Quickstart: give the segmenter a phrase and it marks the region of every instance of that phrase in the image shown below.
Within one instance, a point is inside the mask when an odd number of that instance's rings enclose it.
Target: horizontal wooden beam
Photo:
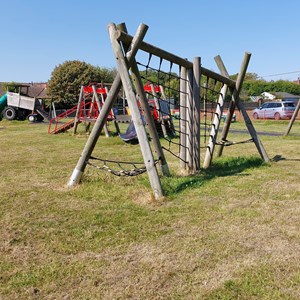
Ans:
[[[167,60],[184,67],[189,69],[193,67],[193,63],[189,61],[164,50],[154,46],[150,44],[143,41],[140,46],[140,49],[144,51],[152,54]],[[220,74],[214,72],[201,66],[201,74],[207,76],[216,80],[222,82],[232,88],[235,88],[235,81],[227,77],[223,76]],[[125,43],[126,45],[130,44],[133,38],[132,36],[122,31],[118,30],[116,38],[120,41]]]

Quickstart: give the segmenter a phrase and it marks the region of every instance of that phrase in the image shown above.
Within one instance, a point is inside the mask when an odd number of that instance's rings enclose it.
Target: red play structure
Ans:
[[[95,83],[91,83],[87,86],[82,86],[80,92],[79,100],[77,105],[61,114],[50,120],[48,130],[48,134],[56,134],[64,132],[72,128],[75,135],[79,123],[84,123],[88,132],[90,124],[96,121],[107,96],[108,90],[107,88]],[[162,87],[148,83],[144,85],[144,90],[148,98],[148,103],[159,135],[165,136],[169,135],[173,127],[174,127],[170,113],[170,108]],[[135,129],[132,123],[130,124],[125,134],[120,134],[120,132],[116,117],[112,109],[106,121],[113,121],[117,131],[124,140],[127,141],[135,138]],[[105,124],[104,131],[106,136],[109,137],[108,127]]]
[[[91,123],[95,122],[98,117],[108,92],[106,87],[100,87],[99,84],[91,83],[87,86],[82,86],[80,92],[79,100],[77,105],[70,109],[55,117],[50,120],[48,129],[48,133],[52,134],[56,134],[64,132],[74,127],[74,133],[76,133],[77,127],[79,123],[85,123],[87,132]],[[111,111],[107,120],[108,121],[115,120],[115,117],[113,111]],[[105,134],[108,135],[108,131],[105,126]]]

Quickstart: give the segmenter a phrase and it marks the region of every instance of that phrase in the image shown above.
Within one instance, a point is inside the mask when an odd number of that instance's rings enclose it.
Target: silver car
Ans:
[[[254,119],[273,119],[277,120],[284,119],[290,119],[292,116],[295,110],[296,106],[296,102],[290,101],[280,101],[276,102],[267,102],[265,103],[260,107],[253,110],[252,115]]]

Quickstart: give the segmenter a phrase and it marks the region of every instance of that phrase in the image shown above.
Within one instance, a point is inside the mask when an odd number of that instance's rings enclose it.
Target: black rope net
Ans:
[[[194,122],[180,113],[188,108],[179,101],[182,96],[188,97],[188,90],[179,88],[183,85],[188,86],[189,83],[187,79],[180,76],[181,72],[181,66],[152,54],[144,53],[140,50],[141,55],[136,58],[142,81],[145,86],[145,90],[150,107],[152,106],[153,111],[153,115],[158,132],[165,141],[162,145],[164,150],[167,151],[179,159],[184,161],[180,154],[180,147],[187,147],[181,141],[188,138],[187,133],[181,131],[182,125],[189,126],[189,122]],[[231,94],[224,95],[221,91],[224,84],[221,82],[207,76],[201,75],[200,102],[200,148],[206,149],[211,134],[211,130],[214,125],[214,118],[216,117],[222,122],[222,111],[218,112],[217,108],[221,101],[225,104],[224,107],[228,108],[228,104],[231,98]],[[223,145],[227,146],[241,143],[239,142],[231,142],[227,141],[215,141],[216,145]],[[200,157],[201,161],[205,152],[204,150]]]
[[[100,170],[106,171],[116,176],[137,176],[142,174],[146,172],[147,170],[145,165],[144,162],[140,162],[120,161],[103,159],[98,157],[91,156],[89,160],[85,163]],[[158,159],[155,163],[156,164],[158,163]]]
[[[179,113],[182,108],[179,102],[181,92],[180,89],[180,80],[187,80],[184,78],[180,78],[180,66],[151,54],[143,56],[147,58],[145,63],[140,57],[137,61],[141,77],[149,104],[159,136],[165,140],[165,143],[161,144],[163,149],[179,159],[181,159],[179,155],[179,147],[186,147],[180,143],[180,136],[185,135],[185,133],[180,131],[181,126],[179,125],[183,122],[187,123],[187,120],[181,117]]]
[[[188,146],[183,142],[191,138],[186,131],[180,129],[190,127],[193,119],[188,117],[187,111],[188,107],[187,101],[183,102],[179,99],[190,97],[189,90],[191,88],[188,76],[182,77],[181,66],[172,62],[140,50],[137,55],[136,59],[140,75],[156,127],[158,133],[163,140],[162,145],[163,150],[169,153],[185,163],[187,158],[180,155],[183,147],[188,153]],[[214,120],[217,116],[220,122],[222,118],[222,111],[220,111],[220,102],[228,104],[223,106],[227,109],[231,95],[224,95],[222,92],[223,83],[207,76],[201,74],[200,91],[200,148],[204,149],[208,148],[208,142],[211,137],[211,130],[214,126]],[[117,176],[137,176],[147,171],[144,163],[117,161],[91,157],[87,164],[102,170],[107,171]],[[213,141],[217,145],[227,146],[254,141],[250,140],[239,142],[232,142],[227,140]],[[205,151],[200,151],[200,160],[203,162]]]

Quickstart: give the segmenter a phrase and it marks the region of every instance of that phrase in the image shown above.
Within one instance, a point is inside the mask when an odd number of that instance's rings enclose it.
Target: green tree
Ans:
[[[93,66],[85,62],[74,60],[72,61],[67,61],[55,67],[51,75],[51,77],[48,83],[48,92],[51,97],[57,102],[66,106],[77,105],[81,85],[87,85],[92,82],[99,82],[111,83],[113,80],[115,74],[115,70],[112,70]]]
[[[18,92],[18,84],[15,82],[3,82],[2,85],[2,90],[6,92],[7,91],[14,92]]]
[[[300,85],[293,83],[293,82],[281,80],[277,81],[272,81],[268,82],[261,79],[257,80],[245,80],[243,84],[242,92],[243,96],[242,98],[245,100],[249,99],[250,96],[258,96],[264,92],[268,92],[272,93],[277,92],[285,92],[290,93],[296,95],[300,95]]]

